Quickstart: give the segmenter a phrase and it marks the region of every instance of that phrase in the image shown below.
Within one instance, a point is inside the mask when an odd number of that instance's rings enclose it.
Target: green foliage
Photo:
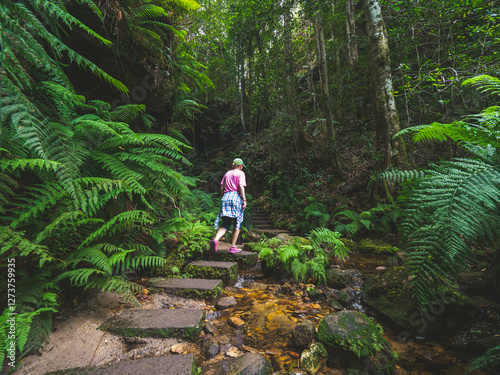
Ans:
[[[404,219],[401,224],[408,240],[407,249],[409,253],[407,260],[408,269],[413,278],[411,282],[413,293],[421,304],[427,304],[435,296],[444,289],[455,291],[454,277],[465,268],[474,254],[471,246],[472,242],[492,240],[497,237],[500,220],[498,213],[500,198],[500,168],[498,152],[498,130],[500,126],[498,107],[492,107],[477,115],[471,116],[465,121],[444,125],[433,124],[409,129],[417,133],[414,139],[443,139],[443,135],[449,137],[467,149],[473,156],[466,158],[459,158],[434,164],[426,172],[424,177],[418,178],[408,183],[403,193],[404,203]],[[500,86],[493,78],[485,88],[489,91]],[[468,84],[476,84],[482,88],[487,78],[483,77],[479,80],[471,80]],[[418,134],[425,134],[422,138]]]
[[[177,252],[180,258],[188,258],[201,255],[207,250],[207,245],[213,234],[213,227],[205,222],[201,222],[200,220],[192,220],[184,218],[175,218],[167,221],[160,227],[160,230],[168,230],[170,238],[175,240],[177,243],[175,252]]]
[[[68,47],[59,36],[65,33],[65,40],[73,37],[72,30],[76,27],[96,43],[110,47],[111,42],[71,15],[61,2],[30,0],[18,2],[8,0],[0,3],[0,18],[2,25],[2,70],[0,109],[1,130],[0,167],[0,243],[0,263],[5,266],[10,258],[16,260],[16,320],[17,324],[16,357],[19,361],[25,352],[35,349],[45,342],[51,330],[51,320],[59,305],[58,296],[60,286],[70,283],[79,287],[120,293],[127,302],[138,304],[134,294],[140,287],[125,275],[164,265],[163,233],[158,230],[160,219],[169,218],[195,181],[179,171],[190,164],[183,154],[190,147],[175,135],[143,133],[132,130],[136,128],[151,128],[154,119],[146,113],[145,106],[132,104],[112,108],[110,104],[98,100],[88,101],[76,92],[61,66],[62,60],[80,65],[123,93],[129,92],[125,86],[83,56]],[[134,8],[136,31],[152,36],[153,29],[163,28],[175,34],[179,32],[165,22],[166,12],[146,4],[141,13],[132,2],[123,5]],[[0,321],[0,351],[3,355],[8,341],[7,304],[5,299],[0,306],[4,312]],[[189,0],[167,2],[180,12],[196,8],[196,3]],[[90,7],[94,15],[102,19],[102,13],[92,1],[81,1],[82,5]],[[9,288],[4,282],[0,287],[2,293]],[[2,280],[7,280],[7,271],[1,271]]]
[[[395,229],[395,224],[402,211],[395,206],[388,204],[378,204],[377,206],[370,209],[359,214],[351,210],[343,210],[335,214],[334,217],[340,217],[341,222],[335,226],[335,230],[342,233],[346,233],[353,236],[360,230],[377,231],[381,231],[387,233],[392,233]],[[387,174],[383,176],[388,176]]]
[[[500,369],[500,345],[490,349],[483,355],[473,360],[469,369],[468,373],[473,373],[473,372],[482,370],[493,371]]]
[[[329,264],[329,260],[333,257],[344,259],[347,257],[348,250],[340,239],[340,234],[329,230],[325,228],[317,228],[311,232],[309,240],[297,237],[288,242],[284,242],[275,238],[267,240],[263,240],[256,245],[254,249],[259,252],[259,257],[265,264],[269,268],[274,269],[278,268],[289,272],[298,280],[306,281],[310,278],[317,283],[326,283],[326,275],[325,270]]]

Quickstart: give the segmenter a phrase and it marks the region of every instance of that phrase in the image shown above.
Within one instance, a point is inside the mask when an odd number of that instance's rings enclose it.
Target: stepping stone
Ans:
[[[228,261],[237,262],[239,270],[245,270],[255,265],[258,259],[258,253],[249,251],[242,250],[242,252],[233,254],[229,252],[229,246],[225,247],[220,245],[218,251],[215,255],[215,259],[223,261]]]
[[[111,333],[121,336],[132,337],[178,338],[193,342],[198,341],[205,316],[205,311],[196,309],[131,309],[126,310],[102,324],[98,329],[106,330]]]
[[[193,354],[185,354],[181,355],[174,355],[123,361],[113,364],[90,367],[82,367],[56,371],[47,373],[44,375],[140,375],[144,374],[151,375],[194,375],[196,372],[196,363]]]
[[[189,263],[185,268],[185,272],[189,273],[195,277],[209,279],[222,279],[225,285],[229,285],[234,283],[237,279],[238,269],[238,263],[233,261],[206,261],[202,260]],[[223,250],[217,251],[219,252]]]
[[[149,284],[154,291],[160,290],[163,292],[172,293],[187,298],[203,298],[213,300],[215,300],[222,291],[223,281],[220,279],[209,279],[187,278],[151,278],[149,280]]]

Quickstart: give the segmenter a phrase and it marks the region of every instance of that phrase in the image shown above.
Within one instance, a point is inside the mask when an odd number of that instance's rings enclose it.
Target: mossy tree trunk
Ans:
[[[371,76],[374,93],[376,136],[376,145],[377,149],[382,155],[382,162],[377,169],[384,169],[393,165],[393,161],[398,168],[405,169],[408,167],[408,159],[405,145],[402,139],[393,141],[392,138],[396,133],[400,131],[400,125],[399,118],[394,99],[388,40],[385,24],[382,15],[380,3],[376,0],[364,0],[365,13],[367,18],[367,32],[369,40],[371,67]]]

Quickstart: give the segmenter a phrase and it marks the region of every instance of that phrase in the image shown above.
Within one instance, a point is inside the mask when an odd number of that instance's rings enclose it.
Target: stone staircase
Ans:
[[[252,222],[257,232],[260,232],[268,237],[275,236],[282,233],[290,234],[289,230],[282,229],[278,229],[274,228],[273,224],[266,213],[257,208],[252,211]]]
[[[175,294],[183,297],[204,299],[215,301],[223,290],[222,287],[235,283],[239,269],[246,269],[254,265],[257,260],[257,253],[246,251],[235,254],[229,253],[229,244],[220,243],[218,253],[209,255],[212,259],[195,261],[188,264],[185,269],[193,277],[184,279],[176,278],[153,278],[149,280],[149,285],[152,292],[158,291]],[[130,309],[124,311],[102,324],[99,329],[120,336],[131,337],[177,338],[192,342],[199,340],[205,317],[205,310],[197,309]],[[49,373],[54,375],[59,374],[64,375],[85,373],[90,375],[119,374],[142,374],[194,375],[196,371],[196,363],[193,355],[170,355],[166,356],[126,361],[108,365],[83,368],[76,368]]]

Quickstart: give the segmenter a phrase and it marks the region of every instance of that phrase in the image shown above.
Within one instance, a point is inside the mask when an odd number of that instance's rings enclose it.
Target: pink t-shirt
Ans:
[[[245,173],[242,171],[238,169],[232,169],[227,172],[223,178],[221,183],[223,186],[225,181],[225,188],[224,193],[232,191],[238,191],[238,187],[241,185],[245,187],[246,185],[246,180]]]

